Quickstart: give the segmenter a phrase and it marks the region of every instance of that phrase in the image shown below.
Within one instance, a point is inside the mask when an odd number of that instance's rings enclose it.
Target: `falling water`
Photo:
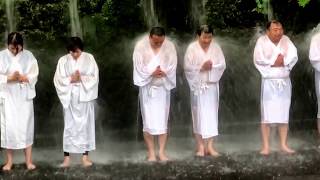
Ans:
[[[268,21],[272,20],[274,18],[273,15],[273,10],[271,5],[270,0],[267,0],[267,9]]]
[[[200,4],[198,0],[192,0],[191,3],[192,20],[193,22],[194,27],[197,27],[202,24],[206,24],[206,11],[205,7],[207,2],[207,0],[201,0],[201,2]]]
[[[82,38],[82,31],[79,18],[78,8],[77,4],[77,0],[70,0],[69,3],[70,20],[71,22],[71,35],[73,36],[77,36]]]
[[[154,0],[142,0],[142,5],[143,9],[144,17],[146,23],[149,28],[153,26],[159,25],[158,16],[156,14],[154,4]]]
[[[10,32],[15,31],[14,13],[14,0],[5,0],[6,12],[6,14],[8,22],[8,27],[7,31]]]

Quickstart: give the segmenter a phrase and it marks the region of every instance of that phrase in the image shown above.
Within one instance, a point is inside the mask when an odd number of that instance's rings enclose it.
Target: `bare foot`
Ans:
[[[209,156],[210,154],[210,156],[217,157],[221,155],[216,151],[216,150],[212,148],[208,148],[207,152]]]
[[[196,154],[196,156],[203,157],[204,157],[205,153],[202,151],[197,151]]]
[[[295,152],[295,151],[287,146],[283,146],[281,149],[282,152],[286,154],[294,154]]]
[[[147,161],[150,162],[156,162],[157,160],[155,153],[152,151],[153,152],[148,152]]]
[[[157,161],[156,156],[151,156],[147,158],[147,161],[150,162],[156,162]]]
[[[166,153],[159,153],[159,157],[160,161],[164,162],[169,160],[169,158],[164,154]]]
[[[84,157],[83,155],[82,162],[83,166],[85,167],[89,167],[93,165],[92,161],[89,159],[89,157],[85,155]]]
[[[61,168],[66,168],[70,167],[70,157],[69,156],[65,156],[64,159],[63,163],[59,165]]]
[[[3,171],[10,171],[12,167],[13,164],[12,163],[9,163],[5,164],[2,168]]]
[[[263,148],[260,152],[260,154],[266,156],[270,154],[270,153],[269,149],[265,148]]]
[[[28,170],[32,170],[36,169],[36,167],[33,163],[30,163],[26,164],[26,166]]]

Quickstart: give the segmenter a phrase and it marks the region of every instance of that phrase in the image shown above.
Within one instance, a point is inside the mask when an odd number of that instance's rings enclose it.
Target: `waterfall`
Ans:
[[[7,31],[10,32],[12,32],[16,30],[14,18],[14,0],[5,0],[6,12],[6,14],[8,22],[8,27]]]
[[[79,18],[78,6],[77,5],[77,0],[70,0],[69,3],[70,20],[71,26],[71,36],[77,36],[81,38],[82,38],[82,31]]]
[[[154,0],[142,0],[142,6],[144,15],[144,19],[149,29],[150,27],[151,29],[151,27],[159,25],[158,16],[156,14],[154,4]]]
[[[208,0],[201,0],[201,3],[199,3],[199,0],[191,0],[191,7],[192,19],[193,25],[194,27],[198,27],[200,25],[206,24],[206,9],[205,7]]]

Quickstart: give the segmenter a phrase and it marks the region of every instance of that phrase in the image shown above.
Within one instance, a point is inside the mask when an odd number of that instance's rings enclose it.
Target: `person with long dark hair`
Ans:
[[[32,161],[32,147],[34,136],[34,113],[33,100],[36,95],[35,87],[39,71],[37,61],[31,52],[25,49],[24,48],[23,38],[21,34],[17,32],[13,32],[8,35],[7,45],[7,49],[0,51],[0,108],[1,118],[0,116],[1,124],[1,147],[6,149],[6,164],[1,168],[5,171],[11,170],[13,163],[13,150],[18,149],[24,149],[25,155],[25,161],[27,169],[31,170],[36,168]]]
[[[159,151],[159,157],[160,161],[166,161],[169,159],[165,153],[165,148],[167,140],[167,127],[170,105],[170,90],[176,87],[176,77],[177,55],[174,44],[165,37],[165,30],[161,27],[153,27],[148,35],[145,36],[136,44],[133,55],[133,74],[134,84],[139,87],[139,98],[143,123],[143,132],[144,138],[148,151],[148,161],[157,161],[154,140],[155,142],[155,137],[158,137]]]

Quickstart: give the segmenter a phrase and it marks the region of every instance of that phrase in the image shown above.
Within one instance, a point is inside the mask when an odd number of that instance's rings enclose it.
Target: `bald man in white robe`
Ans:
[[[315,74],[315,87],[317,99],[318,108],[317,115],[317,125],[319,136],[320,134],[320,87],[319,89],[320,83],[320,33],[316,33],[312,38],[310,46],[309,54],[309,58],[313,68],[314,68]]]
[[[296,48],[289,38],[283,34],[283,29],[281,23],[277,21],[270,21],[267,26],[267,30],[266,34],[260,37],[257,41],[254,51],[254,64],[259,71],[262,77],[261,92],[261,131],[263,144],[260,153],[267,156],[270,152],[269,142],[270,128],[270,124],[277,124],[280,138],[280,150],[289,154],[296,152],[287,146],[287,137],[289,117],[289,113],[291,101],[291,94],[292,88],[290,78],[290,72],[298,60]]]
[[[213,137],[218,136],[218,120],[219,98],[219,81],[226,67],[224,55],[219,45],[213,39],[213,33],[211,28],[203,24],[198,31],[197,40],[191,43],[188,47],[185,55],[184,64],[185,73],[190,87],[191,105],[193,125],[193,129],[197,143],[196,156],[203,156],[207,154],[213,156],[218,156],[219,154],[215,149],[213,145]]]
[[[165,153],[165,147],[167,139],[167,127],[170,105],[170,90],[176,86],[176,77],[177,55],[174,44],[165,37],[165,33],[162,28],[156,27],[151,30],[150,35],[145,36],[136,44],[133,55],[134,70],[133,72],[134,84],[139,87],[139,98],[143,123],[143,129],[144,137],[148,150],[148,161],[157,161],[156,154],[154,147],[154,136],[158,136],[159,148],[159,157],[160,161],[166,161],[168,158]]]

